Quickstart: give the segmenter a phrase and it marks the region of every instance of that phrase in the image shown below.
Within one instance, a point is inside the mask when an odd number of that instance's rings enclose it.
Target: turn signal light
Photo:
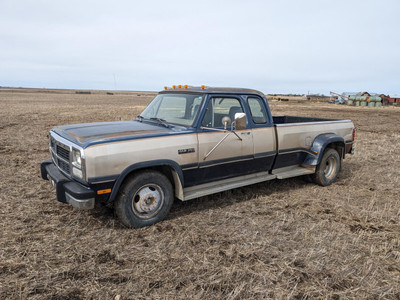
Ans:
[[[111,193],[111,188],[107,189],[99,190],[97,192],[98,195],[104,194]]]
[[[188,85],[184,85],[184,88],[188,88]]]
[[[172,85],[172,88],[175,89],[176,87],[176,85]]]
[[[169,88],[166,86],[164,86],[164,89],[167,90]]]
[[[205,89],[205,85],[201,85],[201,89]]]

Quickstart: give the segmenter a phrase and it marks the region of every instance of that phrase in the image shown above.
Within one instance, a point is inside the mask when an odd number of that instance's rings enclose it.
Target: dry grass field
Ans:
[[[67,93],[0,91],[0,299],[115,299],[198,299],[400,299],[400,108],[360,108],[310,103],[270,103],[273,114],[284,114],[352,119],[357,127],[356,154],[345,159],[342,172],[336,183],[326,188],[307,183],[300,178],[263,183],[185,202],[175,201],[172,211],[164,222],[139,230],[125,229],[115,218],[111,209],[102,206],[90,211],[79,211],[56,201],[55,193],[48,182],[40,178],[39,163],[49,157],[47,137],[48,131],[55,125],[99,121],[130,120],[142,110],[152,98],[150,94],[131,93],[108,95],[104,92],[87,95]]]

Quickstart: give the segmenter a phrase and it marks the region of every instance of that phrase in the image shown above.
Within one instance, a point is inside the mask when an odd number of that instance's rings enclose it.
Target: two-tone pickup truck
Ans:
[[[153,224],[165,218],[175,198],[184,201],[227,190],[274,179],[283,179],[296,176],[307,175],[316,183],[322,186],[330,185],[337,177],[346,154],[353,153],[354,147],[355,128],[351,121],[289,116],[272,116],[264,94],[251,89],[175,86],[160,92],[141,114],[131,121],[125,121],[81,124],[56,127],[50,131],[49,140],[51,158],[41,163],[41,174],[43,179],[50,180],[55,187],[58,201],[68,203],[77,208],[90,209],[100,202],[113,203],[117,215],[123,224],[130,227],[140,227]]]

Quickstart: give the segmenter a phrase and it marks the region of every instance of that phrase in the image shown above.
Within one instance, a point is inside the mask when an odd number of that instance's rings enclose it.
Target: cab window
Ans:
[[[249,106],[252,117],[253,122],[256,124],[264,124],[267,122],[266,113],[265,107],[262,101],[262,99],[254,97],[248,97],[247,101]]]
[[[243,109],[239,100],[235,98],[229,98],[225,97],[223,98],[211,98],[207,106],[206,111],[201,124],[204,127],[219,128],[223,128],[224,126],[222,122],[223,117],[228,116],[232,123],[235,119],[235,114],[238,113],[243,112]],[[228,127],[230,128],[230,123]]]

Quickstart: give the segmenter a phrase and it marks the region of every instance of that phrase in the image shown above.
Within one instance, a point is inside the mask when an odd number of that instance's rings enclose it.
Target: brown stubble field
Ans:
[[[326,188],[307,183],[299,178],[263,183],[202,198],[183,203],[177,200],[165,221],[150,227],[134,230],[125,228],[114,218],[111,208],[99,207],[92,211],[79,211],[56,201],[55,194],[49,183],[40,178],[39,163],[48,157],[47,132],[55,125],[100,121],[129,120],[139,113],[152,98],[150,94],[132,93],[108,95],[104,92],[88,95],[41,92],[0,91],[0,299],[112,299],[118,295],[123,299],[241,299],[305,299],[310,298],[333,299],[400,299],[400,130],[400,108],[358,108],[324,104],[302,103],[270,103],[273,114],[284,114],[352,119],[357,127],[356,155],[345,159],[342,172],[336,183]]]

